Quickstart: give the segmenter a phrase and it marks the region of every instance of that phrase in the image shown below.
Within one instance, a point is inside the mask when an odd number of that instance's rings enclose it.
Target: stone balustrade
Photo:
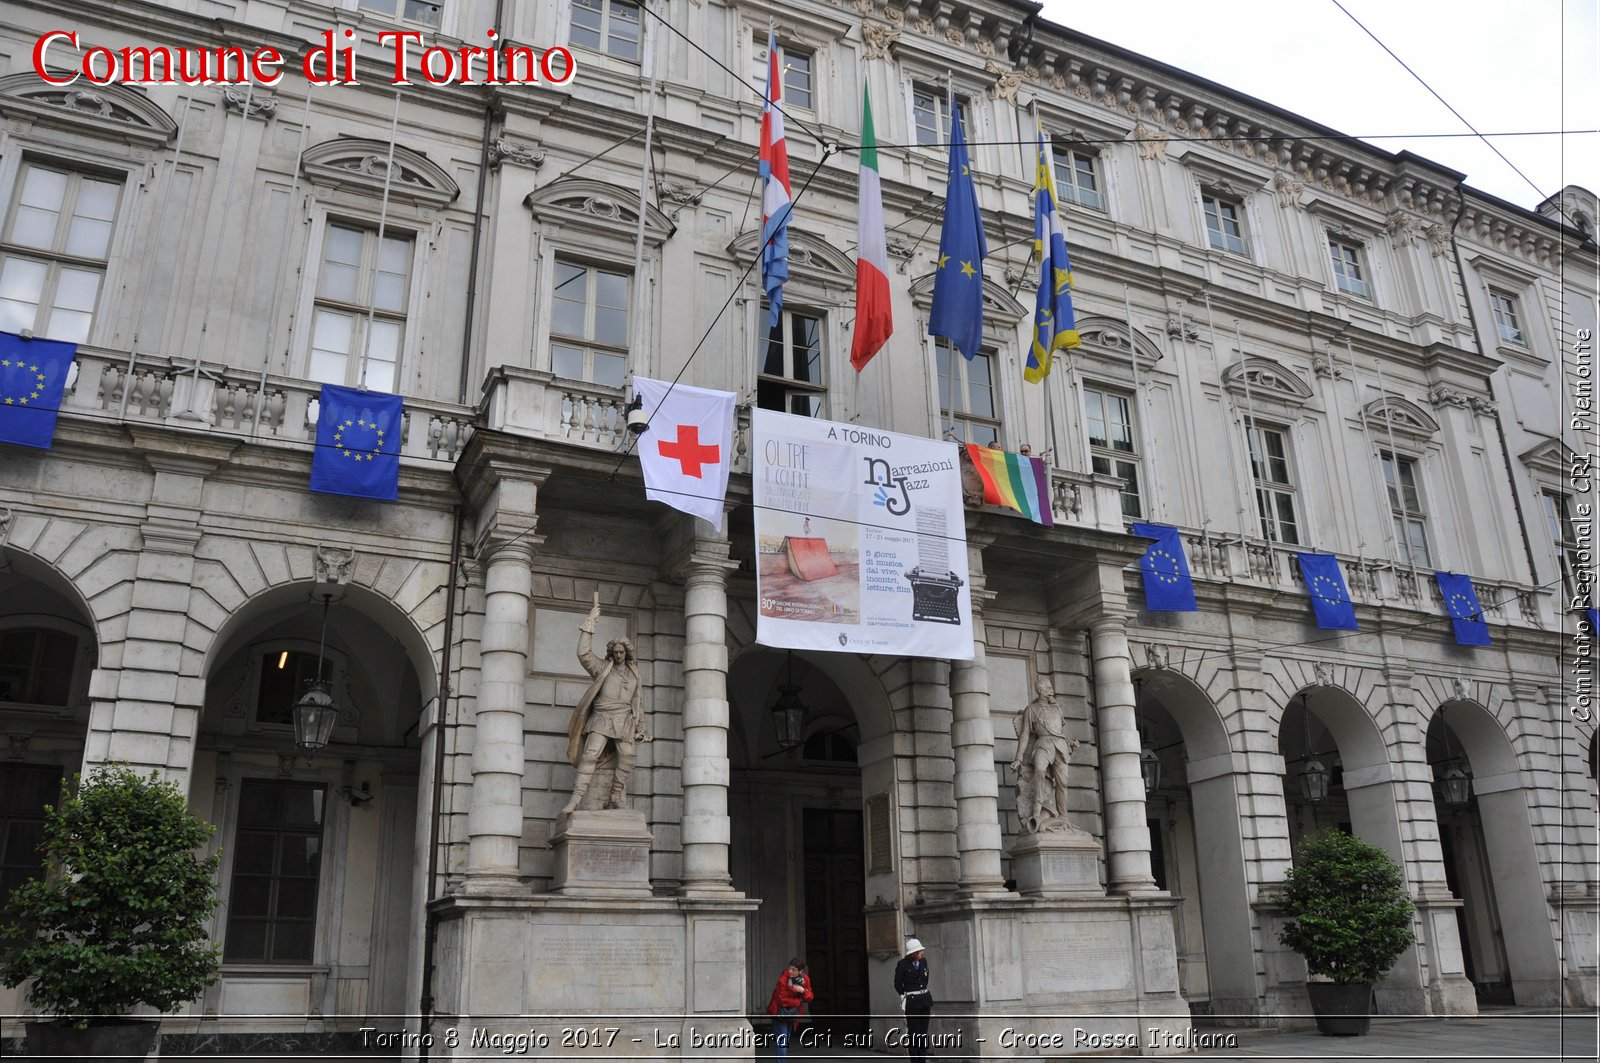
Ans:
[[[169,423],[177,427],[247,438],[314,444],[321,385],[299,379],[253,373],[213,364],[179,364],[170,359],[80,346],[63,400],[62,413],[68,417],[141,423]],[[474,411],[466,407],[406,397],[401,434],[401,457],[454,460],[469,439],[475,423]]]

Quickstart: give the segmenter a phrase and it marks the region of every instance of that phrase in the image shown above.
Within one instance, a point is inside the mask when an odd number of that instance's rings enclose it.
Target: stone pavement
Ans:
[[[1312,1029],[1286,1031],[1200,1027],[1201,1041],[1232,1037],[1233,1041],[1166,1055],[1197,1056],[1211,1061],[1246,1060],[1318,1061],[1322,1063],[1471,1060],[1475,1063],[1498,1063],[1502,1061],[1596,1061],[1600,1012],[1496,1008],[1470,1018],[1434,1017],[1388,1017],[1375,1019],[1370,1034],[1359,1038],[1324,1037]],[[792,1059],[862,1063],[897,1058],[887,1054],[796,1047],[789,1052]],[[1089,1057],[1032,1055],[998,1048],[958,1056],[929,1056],[948,1060],[1055,1059]],[[771,1058],[769,1049],[763,1049],[756,1058]]]

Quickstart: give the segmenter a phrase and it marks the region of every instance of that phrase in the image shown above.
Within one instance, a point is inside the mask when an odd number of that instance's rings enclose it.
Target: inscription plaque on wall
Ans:
[[[866,911],[866,926],[867,948],[870,953],[898,954],[900,942],[898,930],[897,910],[891,907],[882,909],[870,910]]]
[[[893,867],[888,794],[877,794],[868,798],[865,803],[867,824],[868,874],[891,874]]]

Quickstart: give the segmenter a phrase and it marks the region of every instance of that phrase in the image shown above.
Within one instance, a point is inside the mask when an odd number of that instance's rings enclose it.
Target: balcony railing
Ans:
[[[1192,574],[1197,581],[1228,583],[1303,594],[1307,593],[1296,555],[1311,548],[1253,539],[1228,538],[1196,529],[1181,529]],[[1353,604],[1399,607],[1445,616],[1445,604],[1430,569],[1415,568],[1384,559],[1337,553]],[[1546,629],[1559,627],[1559,596],[1552,591],[1504,581],[1478,579],[1473,581],[1486,621]]]
[[[321,385],[298,379],[260,374],[202,362],[197,371],[193,363],[180,364],[158,356],[137,356],[80,346],[63,400],[63,413],[99,420],[156,423],[238,437],[314,444]],[[473,431],[474,412],[466,407],[407,397],[404,402],[400,452],[403,457],[453,461]]]

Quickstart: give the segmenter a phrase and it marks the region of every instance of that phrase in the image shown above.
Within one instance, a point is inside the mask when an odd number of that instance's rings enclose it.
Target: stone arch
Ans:
[[[196,551],[195,588],[184,643],[195,655],[194,677],[207,676],[228,647],[262,610],[293,603],[308,603],[320,572],[326,578],[329,552],[302,544],[205,540]],[[362,611],[400,642],[422,682],[424,703],[437,694],[437,663],[442,648],[448,567],[444,563],[366,554],[347,555],[341,550],[336,558],[349,569],[341,588],[349,605]]]
[[[437,648],[431,645],[428,635],[417,626],[414,617],[370,587],[357,584],[338,588],[335,609],[354,609],[376,624],[399,643],[418,677],[424,704],[438,692]],[[310,579],[276,585],[258,592],[234,610],[213,634],[205,655],[200,676],[209,676],[215,667],[247,643],[252,636],[251,629],[264,617],[289,607],[315,608],[312,591],[320,585]]]
[[[93,629],[103,659],[107,648],[127,638],[127,619],[142,541],[139,529],[130,526],[94,524],[32,514],[15,513],[0,541],[0,547],[19,559],[19,564],[61,584]]]
[[[1428,732],[1430,746],[1437,735],[1448,734],[1467,762],[1476,817],[1493,886],[1493,897],[1516,1003],[1525,1006],[1555,1006],[1565,1002],[1561,973],[1527,798],[1528,788],[1510,739],[1501,722],[1482,702],[1458,696],[1439,702],[1429,715]]]
[[[1184,780],[1189,794],[1210,1010],[1220,1014],[1248,1014],[1258,1010],[1258,1000],[1248,868],[1244,856],[1247,846],[1243,797],[1249,792],[1246,754],[1235,751],[1216,700],[1193,678],[1169,663],[1158,665],[1149,658],[1146,664],[1133,670],[1133,678],[1142,681],[1138,697],[1148,720],[1152,702],[1159,705],[1177,728],[1182,742]]]

